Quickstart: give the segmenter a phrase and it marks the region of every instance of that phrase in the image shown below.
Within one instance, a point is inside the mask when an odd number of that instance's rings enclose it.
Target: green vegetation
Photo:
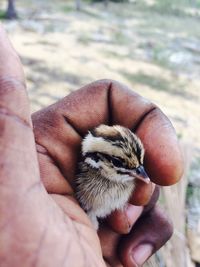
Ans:
[[[172,68],[172,67],[169,62],[167,58],[167,57],[162,55],[164,50],[165,50],[165,47],[162,45],[157,45],[159,46],[155,46],[152,50],[153,54],[152,52],[152,59],[154,63],[160,66],[167,68]]]
[[[172,14],[176,16],[180,16],[185,14],[183,9],[183,5],[184,7],[186,3],[185,2],[187,1],[181,0],[177,1],[179,0],[174,1],[170,0],[166,0],[162,1],[163,0],[157,0],[155,4],[155,5],[152,6],[152,9],[160,13],[168,14]]]
[[[64,12],[64,13],[68,13],[74,11],[75,11],[75,5],[72,5],[71,3],[69,4],[61,5],[60,8],[60,10]]]
[[[88,44],[92,41],[91,40],[89,36],[85,34],[84,36],[84,34],[80,34],[77,38],[77,41],[82,44],[85,45],[90,45]]]
[[[200,7],[200,1],[198,0],[157,0],[154,2],[156,3],[151,6],[151,10],[154,11],[155,11],[161,14],[170,14],[178,17],[188,15],[187,8],[195,8]]]
[[[91,17],[99,19],[97,18],[101,18],[101,14],[99,12],[95,12],[92,10],[83,9],[81,10],[82,12],[83,13]]]
[[[145,85],[153,89],[154,90],[167,92],[173,94],[179,95],[183,97],[189,96],[192,97],[186,92],[185,88],[185,85],[176,81],[177,82],[173,82],[170,80],[166,79],[162,77],[151,75],[142,72],[134,73],[130,73],[126,71],[122,71],[122,73],[128,81],[132,83],[132,84],[137,83],[143,85]]]
[[[150,75],[146,74],[142,72],[139,72],[135,74],[132,74],[127,72],[123,72],[124,76],[131,82],[133,83],[137,83],[141,84],[146,85],[156,90],[165,91],[172,91],[171,83],[167,80],[163,78]]]
[[[119,45],[122,45],[130,43],[130,41],[128,37],[128,36],[125,35],[122,31],[118,30],[119,31],[115,31],[113,35],[113,42]]]
[[[117,51],[107,50],[103,50],[102,53],[103,55],[109,58],[123,59],[127,57],[128,55],[121,54],[116,52]]]
[[[0,10],[0,19],[5,19],[6,18],[5,15],[5,11]]]

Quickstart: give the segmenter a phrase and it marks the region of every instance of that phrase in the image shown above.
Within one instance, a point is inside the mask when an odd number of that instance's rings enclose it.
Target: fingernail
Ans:
[[[151,191],[152,195],[155,189],[155,185],[156,187],[155,183],[151,182]]]
[[[135,263],[139,266],[140,266],[145,263],[146,260],[152,255],[153,251],[153,246],[150,244],[142,244],[137,247],[133,249],[132,254],[133,259]]]
[[[126,209],[126,213],[130,227],[134,226],[133,225],[140,216],[143,210],[143,207],[141,206],[136,206],[129,204],[127,204]]]

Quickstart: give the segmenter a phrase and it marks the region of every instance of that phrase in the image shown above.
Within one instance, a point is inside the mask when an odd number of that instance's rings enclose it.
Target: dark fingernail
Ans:
[[[142,214],[143,208],[142,206],[136,206],[129,204],[127,204],[126,209],[126,213],[130,227],[134,226],[133,225],[140,216]]]
[[[139,266],[142,266],[151,255],[152,255],[153,251],[153,246],[150,244],[142,244],[133,249],[132,254],[133,259],[135,263]]]

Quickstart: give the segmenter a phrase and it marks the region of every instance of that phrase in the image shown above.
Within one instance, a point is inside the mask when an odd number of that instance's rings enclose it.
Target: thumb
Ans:
[[[39,171],[37,163],[37,159],[35,150],[35,146],[30,117],[29,104],[25,87],[24,75],[20,61],[16,53],[12,47],[3,29],[0,24],[0,195],[3,200],[10,194],[19,194],[20,191],[25,190],[39,180]]]

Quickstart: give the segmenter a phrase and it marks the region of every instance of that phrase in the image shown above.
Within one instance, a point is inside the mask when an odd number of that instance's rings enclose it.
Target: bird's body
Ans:
[[[111,126],[101,125],[89,133],[82,142],[82,153],[83,157],[79,165],[79,167],[76,182],[76,196],[84,210],[86,211],[96,229],[98,229],[98,223],[97,218],[104,218],[116,209],[121,209],[129,199],[134,189],[134,179],[141,177],[147,181],[147,177],[142,166],[144,154],[144,149],[141,142],[129,129],[119,126]]]
[[[132,181],[128,181],[125,183],[121,183],[109,180],[102,176],[100,171],[99,171],[94,168],[89,167],[87,163],[81,162],[79,166],[80,170],[77,181],[77,196],[81,204],[88,214],[94,225],[96,229],[98,226],[98,224],[95,217],[103,218],[109,214],[116,209],[121,209],[128,200],[134,188],[134,185]]]

